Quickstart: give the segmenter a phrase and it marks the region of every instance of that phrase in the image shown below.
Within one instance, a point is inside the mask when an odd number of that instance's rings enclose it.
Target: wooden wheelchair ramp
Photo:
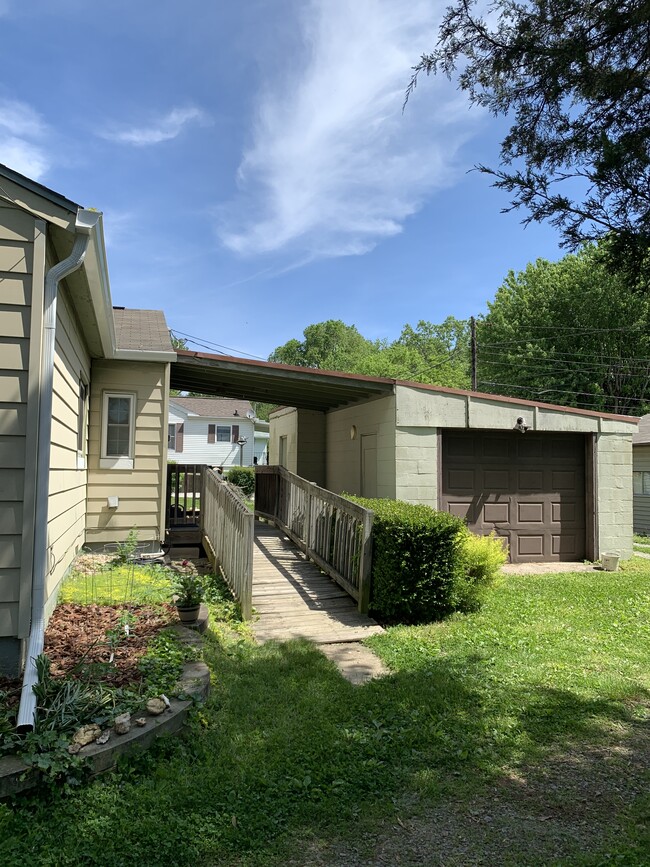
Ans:
[[[358,612],[356,602],[315,564],[306,558],[284,533],[269,524],[256,521],[253,560],[252,604],[259,617],[251,625],[257,641],[305,638],[319,644],[329,644],[359,641],[384,630],[374,620]]]

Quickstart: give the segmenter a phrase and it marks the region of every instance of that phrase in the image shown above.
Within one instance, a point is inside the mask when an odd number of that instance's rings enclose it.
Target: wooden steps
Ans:
[[[359,641],[384,631],[374,620],[358,612],[356,602],[342,589],[294,546],[286,536],[272,526],[258,521],[255,526],[255,541],[253,565],[253,606],[258,615],[252,625],[256,639],[260,641],[305,638],[319,644],[333,644]]]

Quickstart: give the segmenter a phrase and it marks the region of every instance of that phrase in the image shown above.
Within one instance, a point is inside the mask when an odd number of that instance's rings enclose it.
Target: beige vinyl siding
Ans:
[[[31,548],[33,541],[33,496],[26,496],[26,488],[33,484],[35,439],[30,433],[30,399],[32,415],[38,395],[38,371],[40,363],[40,336],[45,242],[42,223],[19,209],[3,203],[0,207],[0,637],[24,637],[28,629],[31,586]],[[33,322],[31,308],[33,294],[36,312]],[[34,367],[30,377],[30,361]]]
[[[363,436],[376,434],[376,456],[377,462],[376,489],[378,497],[396,498],[395,457],[395,397],[392,395],[330,412],[326,415],[326,487],[336,493],[346,492],[356,494],[361,493],[361,441]],[[353,425],[355,437],[351,437]]]
[[[137,527],[139,541],[158,541],[164,537],[164,499],[166,479],[169,365],[158,363],[102,360],[92,362],[89,431],[89,459],[86,539],[89,544],[96,545],[124,540],[131,529]],[[107,392],[134,394],[136,398],[133,469],[100,469],[100,459],[103,416],[103,395]],[[107,496],[119,496],[118,509],[108,509]]]
[[[269,445],[269,462],[273,465],[280,465],[281,441],[284,437],[285,449],[285,468],[291,472],[297,473],[298,451],[298,411],[293,408],[285,408],[273,412],[271,419],[271,437]]]
[[[638,533],[650,534],[650,495],[642,495],[634,494],[633,499],[633,513],[634,531]],[[636,472],[650,472],[650,444],[633,445],[633,470]]]
[[[57,321],[53,383],[53,404],[49,486],[48,529],[49,558],[52,568],[47,580],[47,595],[49,600],[70,567],[74,558],[85,542],[85,525],[87,472],[83,463],[83,454],[78,454],[78,431],[84,422],[79,416],[79,399],[80,379],[86,383],[90,382],[90,358],[66,289],[64,284],[59,286],[57,304]]]

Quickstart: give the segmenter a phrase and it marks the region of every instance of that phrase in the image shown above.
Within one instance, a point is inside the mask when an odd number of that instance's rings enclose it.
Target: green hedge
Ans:
[[[438,512],[425,505],[415,505],[395,500],[348,497],[354,501],[374,511],[371,608],[384,622],[416,623],[439,619],[457,608],[458,591],[464,580],[465,572],[462,551],[462,537],[466,527],[461,520],[445,512]]]
[[[225,478],[232,484],[237,486],[241,489],[245,496],[250,497],[253,495],[255,488],[255,471],[254,467],[245,467],[237,466],[229,469],[225,474]]]
[[[371,608],[382,622],[417,623],[439,619],[455,611],[473,611],[479,608],[486,588],[507,558],[507,552],[500,539],[493,536],[479,537],[469,532],[462,520],[424,505],[415,505],[388,499],[367,499],[346,495],[350,499],[374,511]]]

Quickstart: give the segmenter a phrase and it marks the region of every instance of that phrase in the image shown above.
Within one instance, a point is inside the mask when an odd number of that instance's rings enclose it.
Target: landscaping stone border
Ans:
[[[132,718],[139,716],[147,719],[144,727],[132,726],[127,734],[119,735],[112,730],[108,741],[101,745],[94,743],[82,747],[78,754],[90,762],[92,776],[113,768],[117,757],[136,749],[147,749],[158,736],[172,734],[180,730],[185,723],[190,709],[196,701],[204,700],[209,693],[210,673],[208,666],[202,660],[185,663],[176,692],[189,696],[188,700],[170,699],[170,705],[162,714],[155,716],[145,710],[132,714]],[[38,784],[41,773],[12,755],[0,758],[0,799],[19,793]],[[199,648],[203,642],[197,632],[203,632],[207,625],[207,607],[203,606],[197,622],[191,629],[176,623],[172,628],[182,642]]]

